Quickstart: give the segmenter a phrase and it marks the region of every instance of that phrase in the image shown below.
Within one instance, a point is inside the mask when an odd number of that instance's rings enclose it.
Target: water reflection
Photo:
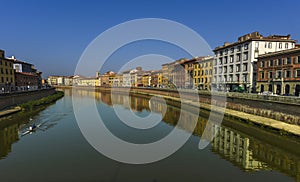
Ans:
[[[18,130],[18,124],[13,124],[11,125],[0,129],[0,159],[4,158],[11,152],[12,144],[17,141],[18,141],[19,137]]]
[[[252,126],[246,126],[250,133],[253,127],[256,132],[251,135],[224,125],[220,127],[213,124],[207,125],[208,121],[208,113],[205,111],[201,111],[201,116],[192,113],[195,108],[191,108],[186,111],[181,111],[178,107],[178,103],[167,101],[168,105],[166,114],[163,118],[163,121],[171,125],[176,125],[181,113],[185,122],[179,127],[189,130],[189,121],[198,117],[198,122],[193,134],[201,137],[204,131],[205,127],[208,127],[211,132],[207,132],[216,136],[211,145],[211,151],[226,160],[231,162],[234,165],[247,172],[252,172],[262,170],[276,170],[282,172],[287,175],[293,177],[296,181],[300,181],[300,163],[299,150],[300,146],[298,142],[290,144],[297,150],[292,151],[286,150],[284,146],[288,145],[289,140],[285,140],[285,137],[279,138],[284,142],[275,144],[271,143],[268,143],[259,139],[255,138],[255,136],[262,135],[269,135],[269,134],[264,131],[257,131],[257,129]],[[115,104],[125,106],[130,105],[131,109],[134,111],[140,112],[144,110],[150,111],[149,102],[149,98],[146,96],[140,96],[132,95],[130,98],[123,95],[112,95],[109,93],[93,92],[86,90],[76,90],[79,96],[87,96],[92,97],[110,106],[114,103]],[[155,105],[151,105],[151,110],[158,113],[162,112],[162,105],[156,101]],[[272,137],[271,132],[270,137]]]
[[[23,137],[27,136],[26,135],[22,135],[27,131],[28,131],[29,126],[32,126],[33,124],[41,126],[36,130],[27,134],[33,134],[37,132],[43,132],[55,126],[61,115],[57,114],[49,113],[48,117],[47,117],[43,120],[36,120],[40,112],[47,108],[49,105],[48,106],[44,106],[32,111],[28,112],[21,112],[7,117],[1,118],[0,119],[0,160],[6,158],[12,150],[12,145]]]

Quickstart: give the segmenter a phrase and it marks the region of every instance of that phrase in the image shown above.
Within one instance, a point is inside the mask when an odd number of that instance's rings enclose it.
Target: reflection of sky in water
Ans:
[[[71,98],[67,95],[37,115],[32,117],[33,121],[55,123],[54,127],[44,131],[38,131],[30,135],[14,140],[13,136],[18,137],[18,126],[13,124],[4,126],[0,129],[0,151],[3,158],[0,162],[0,181],[44,181],[48,179],[54,181],[177,181],[284,181],[299,180],[299,154],[285,149],[290,145],[296,147],[298,144],[282,137],[276,137],[248,126],[247,131],[242,128],[240,130],[222,126],[221,128],[213,127],[210,128],[219,134],[209,148],[202,150],[198,150],[199,137],[206,120],[204,116],[200,118],[193,135],[189,140],[178,152],[166,159],[156,163],[145,165],[131,165],[121,164],[106,158],[94,150],[85,140],[81,134],[77,125],[72,111]],[[112,132],[119,137],[130,141],[141,142],[149,142],[154,141],[167,134],[173,129],[174,121],[178,115],[178,109],[169,106],[163,122],[148,130],[141,132],[128,127],[117,118],[110,106],[109,95],[96,94],[98,110],[102,111],[105,123]],[[147,106],[142,105],[141,110],[134,110],[138,116],[148,116]],[[271,143],[263,142],[266,138],[272,138],[277,140],[277,146]],[[140,104],[149,104],[146,99],[133,100]],[[190,112],[185,112],[186,118],[193,117]],[[86,94],[94,97],[94,92],[85,92]],[[256,139],[263,133],[264,139]],[[257,170],[260,172],[244,172]],[[250,135],[251,130],[256,132]],[[137,107],[134,103],[131,107]]]

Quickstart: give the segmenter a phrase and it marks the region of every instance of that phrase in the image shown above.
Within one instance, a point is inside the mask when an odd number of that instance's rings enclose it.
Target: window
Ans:
[[[240,72],[240,64],[239,64],[237,65],[236,66],[236,72]]]
[[[296,64],[300,63],[300,56],[299,56],[295,58],[295,64]]]
[[[274,66],[274,60],[270,60],[269,62],[269,66]]]
[[[286,70],[285,73],[285,78],[290,78],[291,76],[291,71],[290,70]]]
[[[273,78],[273,72],[269,72],[268,74],[268,78]]]
[[[280,57],[278,60],[278,64],[279,66],[282,65],[282,59]]]
[[[283,71],[279,70],[277,71],[276,72],[276,78],[280,79],[282,76],[282,72]]]
[[[229,68],[229,72],[232,73],[233,71],[233,66],[232,64]]]
[[[229,57],[224,57],[224,64],[227,64],[228,58]]]
[[[270,41],[268,44],[268,48],[271,49],[272,47],[272,43]]]
[[[248,52],[247,52],[245,53],[244,54],[244,60],[248,60]]]
[[[260,63],[260,67],[262,68],[266,65],[264,63],[266,62],[262,61]]]
[[[279,43],[279,49],[282,49],[282,43]]]
[[[248,50],[248,46],[250,45],[246,44],[244,46],[245,51],[246,50]]]
[[[224,55],[223,54],[223,51],[220,51],[220,56]]]
[[[224,73],[227,73],[227,66],[225,66],[224,69]]]
[[[237,51],[241,51],[241,46],[238,46],[237,49]]]
[[[288,57],[287,60],[287,64],[291,64],[291,57]]]
[[[228,49],[225,50],[225,55],[228,54]]]
[[[300,70],[295,70],[295,77],[300,78]]]
[[[234,48],[231,48],[230,51],[232,53],[234,53]]]
[[[232,56],[230,56],[230,63],[233,63],[234,61],[234,57]]]
[[[288,47],[288,43],[285,43],[285,48],[288,49],[289,45]]]
[[[237,62],[240,62],[240,54],[235,55],[237,56]]]
[[[246,78],[248,77],[246,73],[244,76],[243,74],[243,81],[246,82],[247,82],[248,79]]]
[[[259,48],[259,42],[256,42],[255,44],[255,48]]]
[[[263,79],[264,79],[264,72],[260,72],[260,78]]]
[[[243,64],[243,71],[247,71],[248,69],[247,68],[248,64],[246,63],[247,64]]]
[[[236,75],[236,81],[239,82],[240,80],[240,75]]]
[[[219,60],[219,65],[222,65],[223,62],[221,57]]]
[[[219,67],[219,73],[221,74],[223,70],[222,71],[222,67]]]

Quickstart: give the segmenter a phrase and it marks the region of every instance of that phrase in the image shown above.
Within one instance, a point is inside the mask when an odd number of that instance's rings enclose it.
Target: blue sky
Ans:
[[[164,18],[179,22],[189,27],[194,30],[204,38],[209,44],[213,48],[222,44],[227,41],[230,42],[236,41],[237,37],[254,31],[258,31],[264,35],[275,34],[291,34],[293,39],[300,40],[300,20],[298,16],[300,5],[300,1],[296,0],[276,1],[261,1],[256,0],[246,1],[236,1],[232,0],[222,1],[166,1],[168,0],[140,1],[64,1],[37,1],[17,1],[12,0],[8,1],[0,1],[1,9],[0,48],[5,50],[7,56],[15,55],[19,59],[33,63],[39,69],[44,73],[44,77],[53,74],[68,75],[73,73],[76,65],[82,53],[92,40],[105,30],[125,21],[141,18]],[[176,51],[171,47],[168,52],[167,46],[160,44],[147,43],[143,46],[139,45],[133,45],[129,46],[128,51],[121,51],[113,57],[114,64],[106,64],[103,70],[115,69],[117,64],[122,66],[123,56],[128,58],[147,53],[152,53],[156,51],[172,56],[174,59],[188,56],[182,51]]]

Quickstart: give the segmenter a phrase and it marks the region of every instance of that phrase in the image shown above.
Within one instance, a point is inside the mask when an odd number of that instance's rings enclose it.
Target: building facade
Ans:
[[[1,50],[0,51],[0,91],[1,93],[14,91],[15,89],[15,78],[13,66],[13,61],[9,59],[5,58],[5,51]]]
[[[154,70],[156,71],[152,71],[150,77],[151,75],[150,86],[153,87],[161,87],[162,83],[162,74],[161,70]]]
[[[256,92],[256,84],[257,74],[256,69],[257,57],[260,55],[272,52],[275,52],[284,50],[294,48],[296,41],[291,39],[290,35],[285,36],[277,35],[273,35],[265,37],[261,35],[257,32],[256,32],[239,37],[237,42],[233,43],[224,43],[224,45],[216,48],[214,50],[215,55],[213,76],[213,85],[214,89],[218,90],[227,91],[234,91],[236,87],[243,87],[246,91],[251,92]]]
[[[195,88],[194,83],[194,63],[201,59],[202,58],[197,57],[195,58],[194,58],[184,61],[182,64],[184,68],[185,72],[183,77],[184,79],[184,88],[191,89],[191,88]]]
[[[162,87],[167,88],[172,88],[174,87],[175,77],[176,76],[175,71],[175,60],[174,62],[168,63],[162,65]]]
[[[123,72],[123,87],[131,87],[131,79],[130,70],[127,70]]]
[[[300,90],[300,48],[291,49],[272,53],[265,54],[258,57],[257,68],[258,66],[257,88],[257,92],[261,93],[267,91],[280,95],[292,95],[299,96]]]
[[[150,87],[151,85],[151,81],[152,77],[151,79],[151,73],[149,72],[145,72],[142,76],[142,83],[143,87]]]
[[[213,65],[214,57],[210,56],[206,56],[208,57],[202,57],[197,60],[194,64],[194,87],[200,90],[211,90],[211,86],[213,75]]]
[[[32,73],[24,72],[15,72],[16,88],[17,91],[22,91],[35,90],[39,89],[39,81],[36,74]]]

